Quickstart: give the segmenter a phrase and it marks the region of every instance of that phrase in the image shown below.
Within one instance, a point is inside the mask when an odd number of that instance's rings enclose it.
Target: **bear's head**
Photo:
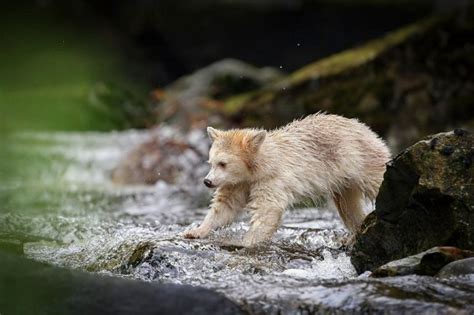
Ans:
[[[207,131],[212,143],[209,155],[209,162],[211,169],[204,180],[204,184],[211,188],[228,185],[234,185],[245,182],[251,181],[256,170],[256,159],[260,148],[266,137],[266,131],[254,129],[237,129],[225,131],[215,129],[208,126]]]

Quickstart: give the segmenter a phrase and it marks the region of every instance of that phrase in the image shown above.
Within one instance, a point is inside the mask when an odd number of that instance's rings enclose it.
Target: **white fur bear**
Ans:
[[[184,236],[188,238],[204,238],[214,229],[230,224],[243,209],[247,209],[252,215],[250,228],[244,238],[244,246],[252,246],[260,242],[269,240],[280,225],[283,213],[287,207],[305,197],[325,196],[332,198],[345,225],[353,233],[360,227],[365,215],[362,207],[365,199],[375,201],[390,155],[387,145],[369,127],[355,119],[350,119],[335,115],[317,113],[272,131],[253,129],[239,129],[223,131],[208,127],[208,133],[213,143],[208,157],[211,169],[204,181],[207,187],[216,188],[210,210],[201,225],[197,228],[185,232]]]

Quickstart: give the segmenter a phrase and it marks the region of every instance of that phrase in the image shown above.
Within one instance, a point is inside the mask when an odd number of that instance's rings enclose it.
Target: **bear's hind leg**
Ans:
[[[335,193],[333,198],[339,214],[345,226],[353,233],[357,232],[361,225],[365,217],[362,205],[363,205],[364,196],[361,190],[357,186],[353,185],[342,190],[338,193]]]

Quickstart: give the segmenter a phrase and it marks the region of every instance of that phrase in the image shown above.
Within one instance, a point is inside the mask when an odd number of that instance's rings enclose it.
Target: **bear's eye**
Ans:
[[[224,162],[220,162],[216,165],[218,165],[218,167],[225,168],[226,167],[226,163]]]

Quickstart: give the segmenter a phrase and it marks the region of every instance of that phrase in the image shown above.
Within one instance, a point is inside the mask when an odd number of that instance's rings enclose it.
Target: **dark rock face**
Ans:
[[[470,133],[458,131],[438,134],[417,143],[398,155],[388,166],[376,203],[376,210],[367,216],[356,239],[352,252],[351,260],[358,272],[373,269],[390,261],[412,255],[436,246],[453,246],[474,251],[474,169],[471,164],[474,157],[474,136]]]
[[[48,266],[21,258],[0,253],[1,266],[0,271],[0,310],[6,314],[163,314],[241,314],[242,312],[235,304],[222,295],[204,288],[182,285],[151,283],[91,274]]]
[[[469,257],[474,257],[474,251],[463,250],[453,247],[436,247],[421,253],[398,260],[390,262],[376,269],[371,275],[373,277],[378,277],[399,276],[412,274],[433,276],[442,268],[449,263]]]

